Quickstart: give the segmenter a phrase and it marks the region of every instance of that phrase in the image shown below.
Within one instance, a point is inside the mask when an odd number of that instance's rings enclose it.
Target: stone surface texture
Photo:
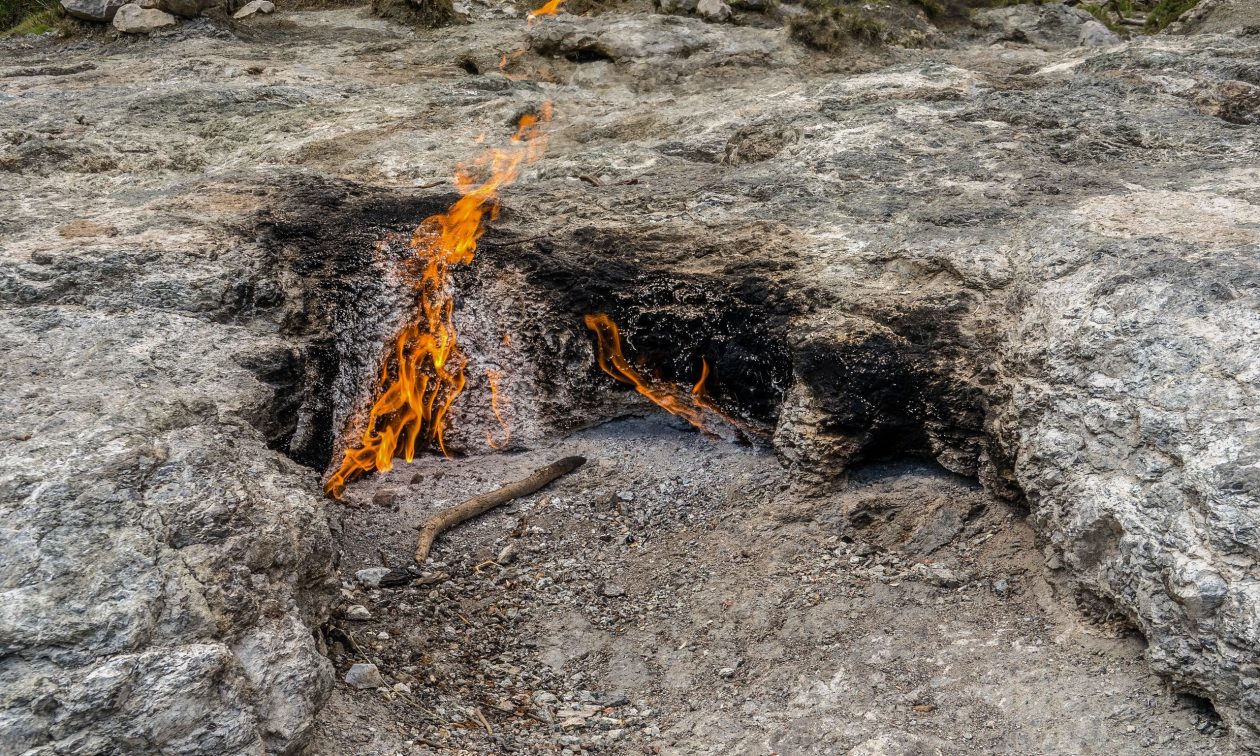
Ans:
[[[0,725],[6,752],[239,754],[299,750],[333,678],[312,631],[325,618],[334,555],[319,473],[285,456],[322,432],[302,388],[327,373],[318,359],[336,339],[359,339],[366,363],[337,368],[334,431],[353,424],[353,406],[398,313],[358,320],[354,335],[340,330],[355,301],[406,302],[376,236],[450,200],[446,179],[525,109],[555,102],[550,153],[506,193],[504,210],[471,273],[458,321],[473,366],[514,365],[504,389],[522,444],[610,407],[577,312],[604,302],[563,299],[591,274],[625,277],[628,309],[652,281],[735,281],[739,296],[779,318],[785,354],[770,419],[776,451],[806,481],[832,481],[851,462],[900,445],[1024,502],[1048,558],[1063,565],[1062,598],[1126,616],[1147,638],[1151,665],[1181,689],[1211,698],[1241,750],[1260,752],[1260,132],[1256,130],[1260,36],[1193,34],[1139,38],[1111,48],[1076,48],[1087,16],[1057,9],[1012,9],[988,18],[1000,44],[861,53],[842,62],[810,54],[773,31],[643,14],[484,22],[432,32],[407,31],[355,10],[285,13],[283,36],[235,36],[205,19],[139,43],[0,40],[0,238],[0,344],[0,512]],[[496,427],[476,371],[450,439],[467,447]],[[298,252],[336,217],[347,219],[325,249],[358,250],[362,261]],[[503,325],[537,330],[527,354],[502,343]],[[46,68],[106,60],[66,75]],[[716,366],[716,391],[737,396]],[[523,53],[498,73],[503,50]]]
[[[119,8],[112,21],[114,28],[126,33],[147,34],[159,28],[175,24],[176,20],[174,16],[159,9],[153,8],[144,8],[136,3],[129,3]]]

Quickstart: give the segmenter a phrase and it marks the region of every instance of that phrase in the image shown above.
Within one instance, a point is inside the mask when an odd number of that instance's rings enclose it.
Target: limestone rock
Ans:
[[[1200,0],[1196,5],[1166,27],[1165,34],[1217,33],[1242,33],[1249,27],[1260,26],[1260,6],[1250,0]]]
[[[357,580],[363,585],[368,588],[376,588],[380,587],[382,579],[391,574],[391,568],[385,567],[359,569],[355,574]]]
[[[275,8],[274,3],[269,0],[252,0],[233,14],[233,19],[242,19],[250,16],[256,13],[271,14]]]
[[[722,0],[698,0],[696,7],[696,13],[702,18],[708,21],[715,22],[722,22],[730,19],[732,14],[731,8]]]
[[[1096,19],[1092,19],[1082,24],[1078,39],[1078,45],[1084,47],[1102,47],[1120,44],[1122,39]]]
[[[175,17],[161,10],[142,8],[138,3],[129,3],[119,8],[112,21],[114,27],[120,31],[127,33],[146,34],[163,27],[172,25],[176,23]]]
[[[158,6],[163,10],[176,16],[187,18],[195,18],[201,15],[204,11],[222,4],[223,0],[157,0]]]
[[[1049,3],[1044,5],[1019,5],[981,10],[974,13],[973,20],[976,26],[988,33],[993,41],[1031,44],[1046,50],[1115,44],[1119,42],[1118,38],[1086,11],[1058,3]]]
[[[375,664],[367,663],[356,663],[350,668],[345,677],[346,683],[358,689],[373,689],[383,687],[385,683],[384,679]]]
[[[120,7],[126,4],[126,0],[61,0],[62,7],[68,15],[88,21],[107,22],[111,20]]]

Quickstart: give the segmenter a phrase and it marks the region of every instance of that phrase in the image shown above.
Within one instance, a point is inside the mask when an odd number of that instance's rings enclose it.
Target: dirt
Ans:
[[[319,726],[317,752],[327,754],[482,753],[1223,753],[1217,718],[1202,701],[1166,692],[1142,659],[1143,641],[1119,618],[1091,617],[1060,594],[1019,508],[988,495],[977,483],[922,460],[896,458],[859,467],[830,492],[796,487],[769,452],[705,437],[671,417],[651,412],[606,423],[527,451],[445,460],[428,456],[352,487],[342,506],[344,603],[368,608],[369,621],[336,620],[328,635],[340,678],[354,662],[378,665],[387,687],[358,691],[340,682]],[[588,465],[538,493],[457,528],[439,539],[416,584],[367,590],[353,578],[359,568],[409,565],[418,523],[431,514],[572,453],[588,457]]]

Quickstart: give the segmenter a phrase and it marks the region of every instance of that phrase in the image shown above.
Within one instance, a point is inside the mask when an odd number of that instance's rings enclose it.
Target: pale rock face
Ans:
[[[790,350],[774,442],[787,465],[824,476],[843,469],[913,399],[920,449],[950,469],[1025,495],[1032,522],[1071,585],[1104,597],[1144,632],[1154,668],[1179,686],[1211,697],[1241,747],[1260,752],[1260,422],[1257,217],[1260,143],[1244,62],[1260,58],[1256,37],[1162,36],[1111,49],[1036,50],[1041,12],[1064,22],[1043,44],[1073,49],[1089,17],[1052,10],[1001,9],[988,34],[1021,27],[1031,48],[910,51],[894,65],[852,75],[818,67],[781,33],[669,16],[548,19],[525,30],[531,49],[577,94],[555,106],[565,138],[509,192],[494,232],[504,239],[546,236],[548,252],[578,266],[602,243],[620,264],[641,254],[682,280],[701,267],[798,292],[810,310],[783,325]],[[0,209],[0,540],[0,727],[13,751],[232,754],[299,751],[334,678],[309,630],[327,619],[335,555],[316,469],[294,463],[281,449],[320,467],[330,456],[294,450],[354,408],[354,375],[371,377],[400,299],[346,324],[320,320],[324,292],[309,285],[326,259],[283,256],[269,238],[307,238],[313,222],[370,195],[442,201],[441,190],[415,190],[475,153],[473,139],[542,99],[538,83],[467,74],[451,61],[520,45],[520,21],[421,34],[345,11],[295,16],[292,57],[274,56],[258,79],[187,60],[273,56],[275,42],[191,33],[177,45],[114,45],[92,40],[56,51],[68,64],[111,56],[117,66],[30,81],[1,110]],[[530,444],[592,403],[590,340],[569,312],[555,313],[526,266],[488,274],[460,313],[461,341],[475,360],[503,349],[501,321],[528,310],[560,368],[510,354],[519,436]],[[354,307],[386,279],[370,266],[385,216],[404,232],[413,216],[391,204],[336,229],[335,248],[365,250],[343,279]],[[450,440],[482,437],[494,418],[470,399]],[[359,49],[384,37],[403,76],[389,80]],[[320,362],[321,351],[356,339],[366,359],[334,370]],[[0,40],[4,62],[43,63],[48,50]],[[188,123],[209,113],[231,138],[190,138]],[[428,129],[397,128],[420,106],[450,117]],[[306,379],[333,371],[329,392],[305,395]],[[59,234],[76,219],[115,233]],[[795,135],[754,150],[748,135]],[[567,67],[582,52],[606,61]],[[597,188],[574,178],[609,175]]]
[[[140,34],[147,34],[157,29],[175,24],[176,20],[174,16],[156,8],[145,8],[136,3],[129,3],[119,8],[112,21],[114,27],[120,31],[127,33]]]
[[[1085,46],[1105,46],[1119,43],[1120,39],[1086,11],[1057,3],[1050,3],[1045,5],[1020,5],[976,11],[973,18],[977,26],[989,33],[994,41],[1028,43],[1047,50]]]
[[[233,19],[242,19],[258,13],[267,14],[274,12],[274,3],[269,0],[251,0],[233,15]]]
[[[1103,47],[1120,44],[1122,39],[1096,19],[1092,19],[1082,24],[1078,42],[1079,46],[1086,47]]]
[[[696,7],[696,13],[707,21],[720,22],[730,19],[732,12],[730,7],[722,0],[699,0]]]

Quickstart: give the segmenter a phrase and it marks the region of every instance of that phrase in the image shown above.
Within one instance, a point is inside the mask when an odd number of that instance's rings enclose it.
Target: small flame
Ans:
[[[557,14],[560,7],[567,0],[549,0],[546,4],[534,11],[527,14],[527,24],[532,24],[536,18],[543,16],[552,16]]]
[[[739,437],[747,439],[751,433],[743,425],[716,406],[707,398],[705,387],[710,371],[707,361],[702,358],[700,378],[689,391],[677,386],[646,378],[624,356],[618,327],[606,313],[587,314],[584,318],[587,327],[595,333],[597,341],[597,363],[603,371],[621,383],[633,386],[637,392],[668,412],[684,419],[698,429],[711,435],[721,435],[718,431],[720,425],[729,426]]]
[[[486,443],[492,449],[501,449],[511,441],[511,428],[501,413],[499,405],[499,382],[503,376],[499,370],[489,369],[487,375],[491,397],[490,401],[493,414],[505,434],[502,442],[496,442],[490,431],[486,431]]]
[[[377,392],[358,447],[346,449],[339,469],[326,481],[325,491],[338,498],[349,481],[369,471],[389,471],[397,455],[410,462],[418,449],[436,446],[445,456],[444,434],[448,409],[464,389],[466,357],[459,351],[453,322],[454,300],[449,285],[450,267],[471,262],[486,221],[497,217],[499,191],[516,180],[524,163],[537,160],[545,148],[541,124],[551,119],[551,104],[544,103],[539,113],[521,115],[509,148],[488,150],[468,169],[461,165],[456,172],[456,185],[462,195],[446,212],[426,218],[415,230],[409,244],[423,268],[415,285],[418,306],[412,320],[400,332],[382,368]],[[475,176],[486,176],[479,184]]]

